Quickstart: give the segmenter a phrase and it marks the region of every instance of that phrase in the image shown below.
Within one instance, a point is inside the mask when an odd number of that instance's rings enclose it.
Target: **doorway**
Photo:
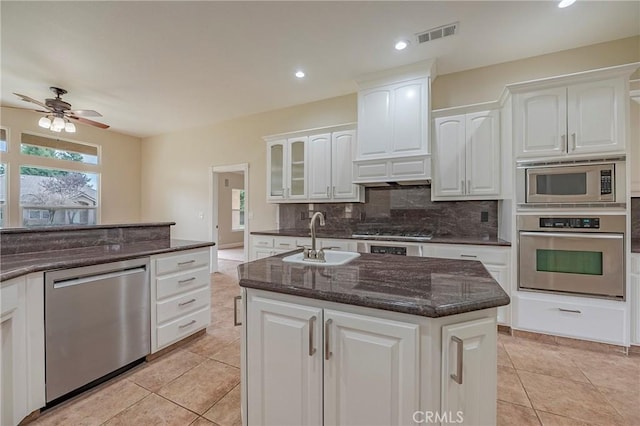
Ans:
[[[211,268],[213,273],[218,271],[218,259],[244,262],[248,259],[249,221],[248,163],[234,165],[222,166],[213,166],[211,170],[212,174],[211,185],[212,189],[211,194],[212,217],[211,230],[212,240],[217,243],[212,250]]]

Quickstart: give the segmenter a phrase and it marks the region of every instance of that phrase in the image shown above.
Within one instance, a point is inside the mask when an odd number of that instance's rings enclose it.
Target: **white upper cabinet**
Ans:
[[[630,150],[631,156],[629,160],[629,164],[627,168],[630,172],[631,178],[631,197],[640,197],[640,97],[636,100],[630,100]]]
[[[358,95],[358,136],[353,178],[355,183],[370,183],[396,181],[419,181],[431,178],[430,161],[427,161],[430,151],[429,135],[430,111],[430,84],[432,76],[433,61],[426,61],[394,70],[390,70],[372,75],[358,81],[360,88]]]
[[[296,132],[300,136],[284,138],[271,137],[267,138],[267,175],[268,201],[280,203],[309,201],[316,202],[363,202],[364,193],[358,185],[353,184],[353,162],[356,146],[356,133],[352,124],[323,128],[324,132],[310,131]]]
[[[456,198],[465,199],[497,198],[500,194],[500,168],[501,164],[500,145],[499,111],[491,110],[438,118],[434,120],[435,129],[434,160],[434,170],[433,185],[434,189],[433,200],[440,200]]]
[[[516,94],[514,105],[514,134],[518,158],[551,157],[561,157],[574,155],[608,153],[625,153],[625,128],[627,100],[625,94],[625,80],[622,76],[616,78],[525,92]]]

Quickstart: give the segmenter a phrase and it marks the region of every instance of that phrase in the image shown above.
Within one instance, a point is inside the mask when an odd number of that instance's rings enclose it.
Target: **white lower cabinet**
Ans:
[[[640,254],[636,253],[632,253],[630,257],[631,261],[630,290],[631,304],[630,302],[631,322],[631,344],[640,345]]]
[[[510,253],[511,247],[467,245],[437,244],[424,244],[422,251],[424,257],[430,257],[481,261],[487,270],[500,285],[507,294],[511,296]],[[511,305],[498,307],[497,324],[511,326]]]
[[[1,339],[0,362],[0,425],[17,425],[29,414],[45,405],[44,344],[44,282],[42,272],[7,280],[0,284],[0,335]]]
[[[449,423],[461,423],[454,420],[462,419],[464,425],[491,425],[496,424],[497,372],[497,347],[495,327],[495,322],[491,319],[480,319],[459,324],[447,325],[442,328],[442,364],[441,413],[447,413],[450,417]]]
[[[278,237],[263,235],[251,235],[251,241],[250,260],[257,260],[298,249],[301,246],[311,246],[311,238],[307,237]],[[355,240],[342,240],[336,239],[318,238],[316,241],[317,248],[331,248],[342,251],[356,251],[357,243]]]
[[[154,353],[210,325],[211,282],[209,248],[204,248],[151,256],[150,267],[151,277],[151,353]]]
[[[243,425],[402,425],[417,424],[429,416],[455,416],[459,410],[466,425],[496,424],[496,343],[495,310],[488,310],[434,319],[248,289],[244,293],[246,313],[243,335],[243,368],[246,372],[243,397]],[[459,362],[462,369],[461,380],[453,379],[450,373],[455,373]],[[460,338],[462,353],[449,342]]]

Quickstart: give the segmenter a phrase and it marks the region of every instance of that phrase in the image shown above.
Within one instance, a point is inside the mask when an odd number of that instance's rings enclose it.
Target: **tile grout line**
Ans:
[[[237,387],[240,386],[240,382],[234,386],[220,398],[213,403],[210,407],[205,410],[202,416],[204,418],[209,421],[210,421],[215,424],[219,424],[217,423],[212,421],[203,416],[223,399],[229,394]]]
[[[100,424],[103,425],[107,423],[114,418],[130,408],[153,394],[154,393],[147,390],[147,389],[141,386],[134,382],[129,381],[135,386],[137,386],[144,390],[149,392],[148,394],[134,402],[105,421]],[[129,380],[125,378],[124,380]]]

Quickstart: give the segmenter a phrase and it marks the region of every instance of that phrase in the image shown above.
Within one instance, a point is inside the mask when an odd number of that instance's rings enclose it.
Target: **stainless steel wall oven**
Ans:
[[[578,295],[625,300],[625,268],[624,245],[625,215],[592,215],[579,217],[566,215],[522,215],[518,217],[519,241],[519,270],[518,288],[522,290],[557,292]]]

